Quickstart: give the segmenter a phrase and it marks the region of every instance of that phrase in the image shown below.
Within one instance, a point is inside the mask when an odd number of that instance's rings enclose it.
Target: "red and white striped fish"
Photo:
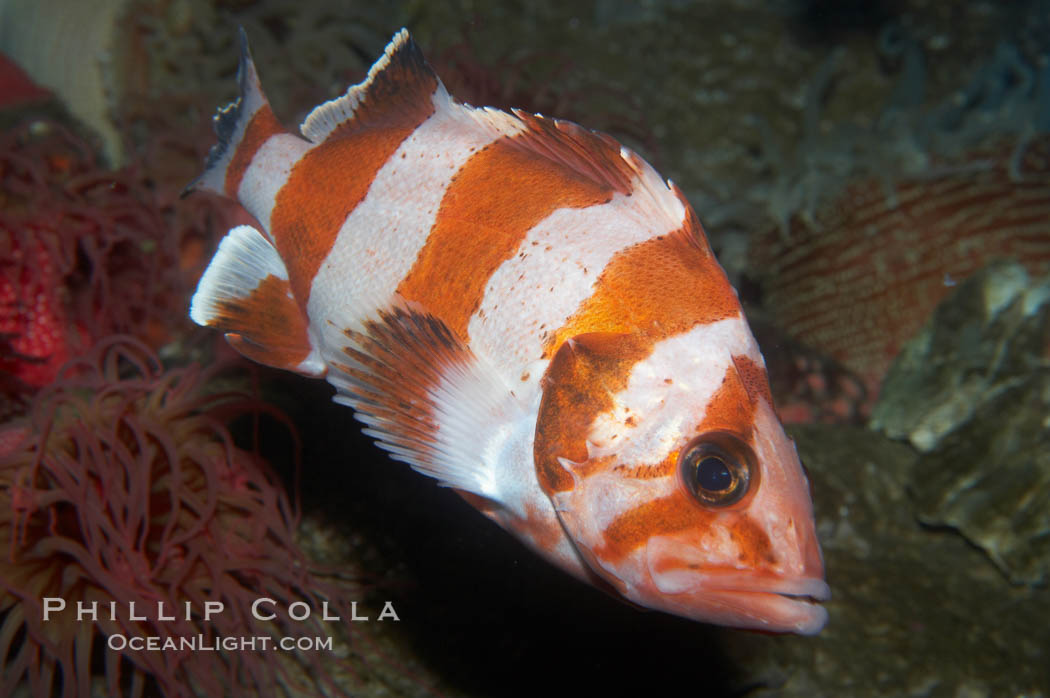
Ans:
[[[195,186],[238,199],[261,227],[237,226],[223,239],[192,300],[191,319],[222,330],[235,348],[250,359],[329,381],[391,456],[459,491],[475,507],[563,570],[641,605],[702,621],[779,632],[818,633],[828,616],[818,601],[829,598],[805,474],[773,408],[764,363],[732,290],[682,192],[615,140],[566,121],[457,103],[451,98],[405,30],[399,32],[362,83],[313,110],[296,136],[279,125],[262,92],[242,36],[241,97],[215,117],[219,141]]]

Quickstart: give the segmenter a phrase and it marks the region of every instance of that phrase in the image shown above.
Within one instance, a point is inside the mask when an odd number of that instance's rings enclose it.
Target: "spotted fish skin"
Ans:
[[[390,456],[456,490],[469,502],[561,569],[640,605],[707,622],[778,632],[816,633],[826,623],[826,587],[805,474],[772,406],[764,364],[735,296],[682,192],[614,139],[562,120],[460,104],[450,97],[406,31],[399,32],[361,84],[311,112],[297,135],[284,129],[270,110],[242,34],[241,97],[215,117],[219,140],[194,188],[215,191],[240,201],[261,225],[230,230],[201,280],[189,311],[194,321],[224,331],[232,346],[252,360],[328,380]]]

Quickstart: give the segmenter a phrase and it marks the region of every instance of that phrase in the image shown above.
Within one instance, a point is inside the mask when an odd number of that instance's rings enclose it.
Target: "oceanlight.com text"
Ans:
[[[333,637],[300,637],[286,636],[275,638],[270,636],[226,637],[212,637],[201,635],[190,637],[130,636],[114,633],[107,638],[107,646],[114,651],[236,651],[333,651]]]

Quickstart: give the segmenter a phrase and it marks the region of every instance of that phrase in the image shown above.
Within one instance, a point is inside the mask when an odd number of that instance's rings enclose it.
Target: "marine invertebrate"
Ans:
[[[1044,67],[1050,52],[1050,45],[1043,46],[1039,55],[1024,55],[1013,43],[1002,41],[968,80],[939,101],[927,100],[927,58],[917,38],[893,22],[880,31],[877,47],[882,59],[900,64],[900,75],[885,104],[873,108],[865,130],[850,122],[824,123],[832,86],[842,71],[845,49],[835,49],[822,61],[806,86],[800,140],[790,156],[784,153],[761,116],[751,118],[764,140],[763,152],[777,176],[765,199],[769,215],[786,235],[795,217],[812,226],[822,207],[836,200],[850,183],[870,178],[878,179],[890,207],[894,206],[893,187],[896,181],[953,173],[962,174],[996,167],[996,159],[986,160],[990,146],[1009,139],[1014,145],[1010,160],[1011,173],[1016,179],[1021,157],[1031,136],[1050,131],[1050,68]]]
[[[0,264],[6,273],[0,280],[0,335],[4,351],[0,361],[0,369],[10,375],[12,392],[17,392],[17,384],[38,387],[48,384],[61,365],[70,358],[71,344],[79,344],[83,328],[79,325],[68,326],[70,321],[60,290],[61,286],[52,256],[46,244],[40,241],[15,238],[8,230],[2,230],[7,235],[1,240],[4,262]]]
[[[236,413],[277,413],[242,396],[204,392],[210,373],[195,366],[165,371],[145,345],[130,338],[115,337],[100,342],[87,356],[67,364],[55,383],[38,394],[26,419],[7,425],[0,436],[0,694],[9,695],[23,681],[35,695],[89,696],[93,676],[105,672],[106,693],[140,695],[151,682],[167,695],[259,693],[272,696],[291,686],[310,691],[333,687],[329,674],[317,666],[319,654],[299,656],[309,674],[253,644],[252,651],[192,651],[181,642],[217,643],[219,638],[296,636],[301,633],[324,634],[316,618],[298,624],[281,610],[268,622],[253,617],[251,605],[258,598],[271,598],[281,607],[300,600],[318,611],[328,601],[332,614],[347,618],[340,589],[319,580],[293,540],[298,514],[274,474],[258,456],[235,446],[226,425]],[[136,637],[175,643],[172,650],[137,651],[112,638]],[[99,608],[95,620],[77,620],[77,604]],[[66,607],[44,619],[45,600],[63,599]],[[205,617],[206,604],[222,603],[223,611]]]
[[[177,262],[179,244],[162,219],[151,192],[133,172],[103,170],[87,143],[55,120],[37,118],[0,134],[0,335],[5,351],[0,370],[15,380],[23,391],[48,384],[67,357],[90,346],[91,340],[113,333],[134,333],[158,347],[180,319],[177,310],[184,301]]]

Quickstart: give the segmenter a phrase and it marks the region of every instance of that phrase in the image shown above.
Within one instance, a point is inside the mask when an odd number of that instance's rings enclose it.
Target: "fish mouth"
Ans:
[[[764,594],[781,596],[791,600],[816,604],[831,599],[830,587],[823,579],[815,577],[801,578],[772,578],[767,580],[757,579],[750,575],[720,574],[707,574],[702,586],[706,590],[723,592],[727,591],[745,594]]]
[[[756,585],[752,579],[750,584],[730,587],[704,584],[696,589],[694,593],[716,599],[727,607],[739,609],[744,617],[761,618],[760,622],[747,625],[753,629],[795,633],[810,635],[820,632],[828,621],[828,611],[821,603],[830,599],[830,589],[824,580],[815,578],[803,579],[782,579]]]
[[[828,600],[830,597],[830,593],[828,596],[821,598],[815,597],[811,595],[803,595],[772,592],[776,595],[793,602],[818,606],[824,601]],[[749,592],[745,590],[743,593],[768,593],[766,592]]]
[[[827,624],[827,609],[820,605],[821,600],[812,596],[803,596],[760,591],[756,592],[735,590],[718,593],[723,600],[757,612],[764,620],[751,626],[751,630],[763,630],[776,633],[788,632],[803,635],[817,635]]]
[[[666,537],[648,541],[645,561],[649,587],[644,593],[649,598],[641,603],[697,620],[741,628],[777,633],[789,632],[810,635],[818,633],[828,622],[828,610],[820,603],[831,599],[830,588],[824,580],[824,571],[818,548],[812,547],[812,554],[799,554],[794,564],[763,568],[708,564],[692,549]]]
[[[760,576],[728,570],[678,570],[653,574],[653,580],[667,603],[676,607],[676,613],[701,620],[712,619],[725,625],[774,632],[790,632],[808,635],[817,634],[827,624],[828,612],[821,603],[830,599],[830,588],[821,577],[794,577]]]

